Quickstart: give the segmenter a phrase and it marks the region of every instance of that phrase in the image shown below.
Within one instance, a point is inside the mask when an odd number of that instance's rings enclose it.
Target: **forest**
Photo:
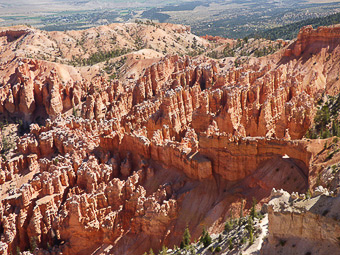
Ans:
[[[292,23],[284,26],[278,27],[249,35],[249,37],[254,38],[264,38],[272,40],[281,39],[289,40],[294,39],[297,35],[301,27],[309,25],[312,25],[314,29],[320,26],[327,26],[340,23],[340,13],[336,13],[336,14],[329,15],[325,17],[315,18],[308,19],[297,22]]]

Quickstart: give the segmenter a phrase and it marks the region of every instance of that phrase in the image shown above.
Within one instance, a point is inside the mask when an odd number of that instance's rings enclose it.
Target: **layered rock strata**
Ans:
[[[268,207],[269,229],[268,243],[263,248],[261,254],[285,253],[286,254],[317,254],[336,253],[340,252],[339,243],[340,226],[339,221],[339,197],[332,197],[327,194],[322,192],[318,189],[313,198],[306,199],[305,195],[301,195],[294,193],[291,195],[283,190],[273,190]]]

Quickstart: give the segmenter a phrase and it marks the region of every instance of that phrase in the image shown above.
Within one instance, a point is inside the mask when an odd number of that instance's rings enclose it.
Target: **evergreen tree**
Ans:
[[[188,227],[187,227],[184,232],[183,236],[183,240],[181,241],[180,248],[182,249],[188,246],[189,244],[190,246],[191,241],[191,237]]]
[[[252,218],[250,216],[248,219],[248,223],[246,227],[247,230],[249,234],[249,239],[250,245],[253,244],[254,241],[253,232],[254,231]]]
[[[240,218],[243,218],[243,212],[244,202],[243,199],[241,203],[240,214]]]
[[[200,243],[203,243],[204,247],[208,247],[212,242],[212,239],[209,234],[205,229],[203,229],[202,234],[200,239]]]
[[[256,206],[257,202],[255,198],[253,198],[252,209],[251,207],[250,215],[253,220],[256,218],[257,218]]]
[[[229,241],[229,250],[231,250],[235,247],[234,246],[231,238]]]
[[[224,229],[226,233],[229,233],[232,229],[233,226],[232,221],[227,221],[225,224],[225,228]]]
[[[222,235],[220,234],[218,238],[218,242],[221,243],[222,241]]]

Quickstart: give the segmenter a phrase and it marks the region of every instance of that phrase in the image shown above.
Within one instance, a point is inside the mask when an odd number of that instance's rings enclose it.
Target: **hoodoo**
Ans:
[[[339,228],[337,222],[339,141],[336,137],[338,118],[340,82],[340,27],[303,27],[297,38],[284,45],[273,54],[261,57],[231,57],[213,59],[204,54],[224,44],[223,38],[209,40],[193,35],[187,26],[167,24],[143,24],[128,23],[103,26],[80,31],[48,32],[26,27],[3,28],[0,32],[0,105],[1,123],[0,149],[0,254],[12,254],[27,251],[23,254],[132,254],[137,255],[170,247],[169,254],[173,254],[181,242],[186,227],[194,241],[201,239],[202,254],[207,254],[209,245],[216,251],[223,248],[224,255],[230,250],[245,251],[247,242],[263,254],[312,254],[338,250]],[[193,45],[203,50],[202,54],[194,57],[189,49]],[[211,242],[204,248],[210,233],[215,241],[220,232],[219,245]],[[263,222],[254,216],[263,204]],[[263,223],[268,219],[268,235]],[[256,228],[249,227],[255,221]]]

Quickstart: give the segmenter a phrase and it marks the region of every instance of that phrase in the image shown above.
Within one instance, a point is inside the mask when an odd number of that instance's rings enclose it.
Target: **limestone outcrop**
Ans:
[[[268,241],[262,250],[261,254],[285,253],[288,254],[304,254],[308,253],[312,254],[339,253],[339,235],[340,231],[339,218],[339,197],[333,197],[324,192],[321,195],[320,192],[314,194],[314,197],[306,199],[305,194],[301,195],[294,193],[290,194],[282,190],[277,190],[273,189],[271,196],[271,200],[268,205],[269,231]]]

